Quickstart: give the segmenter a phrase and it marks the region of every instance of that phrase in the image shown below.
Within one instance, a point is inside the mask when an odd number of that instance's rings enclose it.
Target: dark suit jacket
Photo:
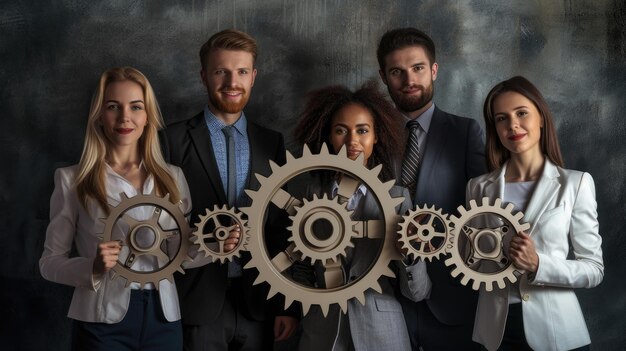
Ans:
[[[427,137],[425,151],[422,157],[417,183],[416,192],[413,196],[414,205],[434,205],[448,214],[456,214],[457,207],[465,204],[465,190],[468,180],[487,172],[484,150],[483,133],[479,125],[475,120],[449,114],[435,107],[435,109]],[[439,321],[449,325],[469,324],[473,325],[476,308],[477,294],[470,288],[461,285],[458,279],[452,278],[442,259],[427,263],[428,274],[432,282],[431,296],[427,301],[428,307]]]
[[[213,209],[214,204],[221,206],[228,202],[214,156],[210,134],[205,122],[203,112],[190,119],[169,125],[161,137],[161,143],[166,160],[182,169],[189,185],[192,201],[191,225],[199,221],[199,215],[203,215],[206,209]],[[207,324],[219,315],[226,297],[227,277],[227,265],[217,262],[193,269],[188,269],[184,275],[180,274],[175,275],[181,309],[183,323],[195,325]],[[271,172],[268,160],[272,160],[280,165],[285,163],[285,150],[283,135],[248,121],[247,129],[250,146],[250,174],[247,189],[258,189],[259,184],[254,174],[258,173],[267,177]],[[253,285],[258,272],[252,269],[243,269],[243,300],[239,306],[247,317],[259,321],[275,315],[298,315],[297,306],[286,312],[282,309],[283,305],[281,299],[272,299],[270,304],[266,300],[268,288],[267,284]],[[283,238],[269,238],[268,247],[279,245]],[[242,267],[250,260],[249,252],[242,252]],[[274,218],[277,222],[281,219],[269,217],[268,225],[272,225]],[[265,229],[266,234],[278,232]],[[279,227],[285,228],[284,223],[279,223]]]

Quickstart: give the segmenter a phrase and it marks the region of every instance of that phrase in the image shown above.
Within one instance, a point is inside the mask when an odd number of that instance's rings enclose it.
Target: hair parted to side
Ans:
[[[306,144],[312,152],[319,153],[323,143],[327,144],[332,151],[330,136],[332,119],[337,111],[350,104],[359,104],[371,112],[374,122],[374,130],[378,139],[366,166],[372,169],[375,165],[382,164],[382,170],[379,176],[384,182],[395,178],[394,169],[394,161],[403,149],[401,139],[403,135],[401,122],[402,118],[398,112],[379,90],[376,81],[370,80],[357,90],[353,92],[344,86],[335,85],[312,91],[307,94],[307,101],[295,130],[295,139],[301,144]]]
[[[540,91],[529,81],[525,78],[521,76],[516,76],[499,83],[491,89],[486,98],[483,109],[486,131],[486,152],[489,172],[499,168],[510,158],[510,151],[504,147],[499,138],[496,130],[493,109],[494,101],[502,94],[508,92],[514,92],[522,95],[531,101],[535,106],[539,112],[543,120],[543,128],[541,128],[540,145],[542,153],[546,155],[549,160],[560,167],[565,167],[560,150],[557,134],[552,115],[546,102]]]
[[[379,43],[377,51],[377,57],[380,69],[384,72],[385,70],[385,59],[387,55],[396,50],[403,49],[409,47],[418,46],[424,49],[428,57],[431,67],[436,61],[436,54],[435,45],[432,39],[424,32],[418,29],[410,27],[405,28],[399,28],[388,31],[383,35]]]
[[[226,29],[215,34],[208,39],[202,46],[199,53],[201,65],[203,69],[206,67],[208,56],[212,51],[219,49],[239,51],[244,51],[253,55],[253,62],[256,62],[257,54],[257,44],[254,38],[244,32],[233,29]]]
[[[105,92],[110,83],[124,81],[133,81],[141,86],[144,96],[145,107],[147,115],[147,124],[139,141],[139,151],[148,174],[152,174],[154,178],[156,193],[162,196],[169,193],[172,204],[180,201],[180,193],[174,178],[170,173],[163,157],[158,139],[158,131],[164,125],[161,113],[154,92],[147,78],[139,71],[131,67],[115,67],[102,73],[96,90],[92,98],[86,131],[85,140],[76,181],[76,186],[79,199],[84,208],[88,209],[88,199],[94,200],[109,214],[105,183],[105,161],[109,148],[109,142],[102,129],[100,121],[103,111]]]

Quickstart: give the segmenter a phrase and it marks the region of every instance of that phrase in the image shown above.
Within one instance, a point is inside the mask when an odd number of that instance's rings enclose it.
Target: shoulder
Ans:
[[[470,189],[474,189],[475,187],[480,186],[490,181],[492,181],[496,179],[500,176],[501,168],[499,168],[491,172],[486,173],[470,179],[468,182],[467,187]]]
[[[559,175],[560,181],[561,183],[570,184],[578,188],[581,185],[593,185],[594,181],[592,176],[589,173],[577,170],[563,168],[556,166],[556,169]]]
[[[467,117],[460,116],[449,113],[442,110],[435,106],[435,110],[433,118],[443,119],[447,123],[454,127],[457,127],[463,129],[472,129],[476,128],[480,129],[480,125],[475,119]]]
[[[165,131],[168,133],[182,130],[186,130],[192,128],[196,126],[200,123],[204,122],[204,117],[203,112],[201,112],[192,117],[171,123],[166,126]]]
[[[248,120],[247,125],[248,130],[249,134],[262,135],[265,137],[272,138],[281,138],[282,140],[283,136],[282,133],[260,125],[255,122]]]
[[[74,181],[78,172],[79,167],[78,164],[66,167],[58,168],[55,171],[55,182],[57,181],[61,181],[65,183],[74,183]]]

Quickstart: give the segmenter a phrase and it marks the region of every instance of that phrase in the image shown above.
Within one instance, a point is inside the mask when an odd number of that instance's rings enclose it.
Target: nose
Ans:
[[[358,144],[359,140],[359,135],[355,132],[350,132],[352,133],[348,133],[346,140],[346,145],[349,145]]]
[[[129,106],[124,106],[124,107],[120,109],[120,112],[118,118],[122,123],[129,121],[130,121],[131,107]]]
[[[509,129],[512,130],[517,129],[515,128],[519,127],[519,119],[515,116],[511,116],[508,120],[509,125]]]
[[[238,84],[238,82],[236,78],[236,74],[230,73],[229,73],[225,75],[224,80],[224,85],[228,87],[236,87]]]

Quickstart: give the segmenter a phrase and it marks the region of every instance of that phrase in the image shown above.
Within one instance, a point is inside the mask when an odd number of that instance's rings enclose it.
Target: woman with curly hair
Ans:
[[[379,91],[374,83],[370,82],[354,92],[343,86],[331,86],[308,93],[308,99],[295,133],[296,140],[317,154],[325,142],[333,154],[345,147],[347,155],[352,160],[362,157],[364,165],[370,169],[381,163],[382,169],[379,176],[383,182],[393,179],[396,155],[401,154],[401,127],[397,124],[400,119],[398,113]],[[314,307],[302,321],[303,331],[300,342],[300,350],[318,349],[331,350],[404,350],[411,349],[401,306],[395,295],[397,280],[382,276],[378,281],[383,289],[381,294],[370,289],[365,292],[365,304],[361,305],[356,299],[349,300],[347,314],[342,314],[337,305],[332,305],[327,316],[323,316],[319,308]],[[353,239],[354,249],[349,249],[341,268],[345,285],[364,274],[377,256],[381,244],[380,239]],[[393,261],[391,267],[399,278],[402,293],[416,302],[425,298],[430,290],[430,284],[423,261],[406,268],[401,262]],[[361,184],[347,202],[346,208],[352,211],[353,220],[375,220],[383,217],[371,189],[365,184]],[[331,198],[336,197],[341,176],[331,171],[319,172],[317,181],[309,183],[307,194],[326,195]],[[409,194],[405,188],[394,186],[389,193],[394,197],[404,196],[404,200],[395,210],[403,215],[411,205]],[[315,269],[315,287],[325,288],[324,268],[317,265]],[[407,270],[413,278],[410,282],[407,278]]]

